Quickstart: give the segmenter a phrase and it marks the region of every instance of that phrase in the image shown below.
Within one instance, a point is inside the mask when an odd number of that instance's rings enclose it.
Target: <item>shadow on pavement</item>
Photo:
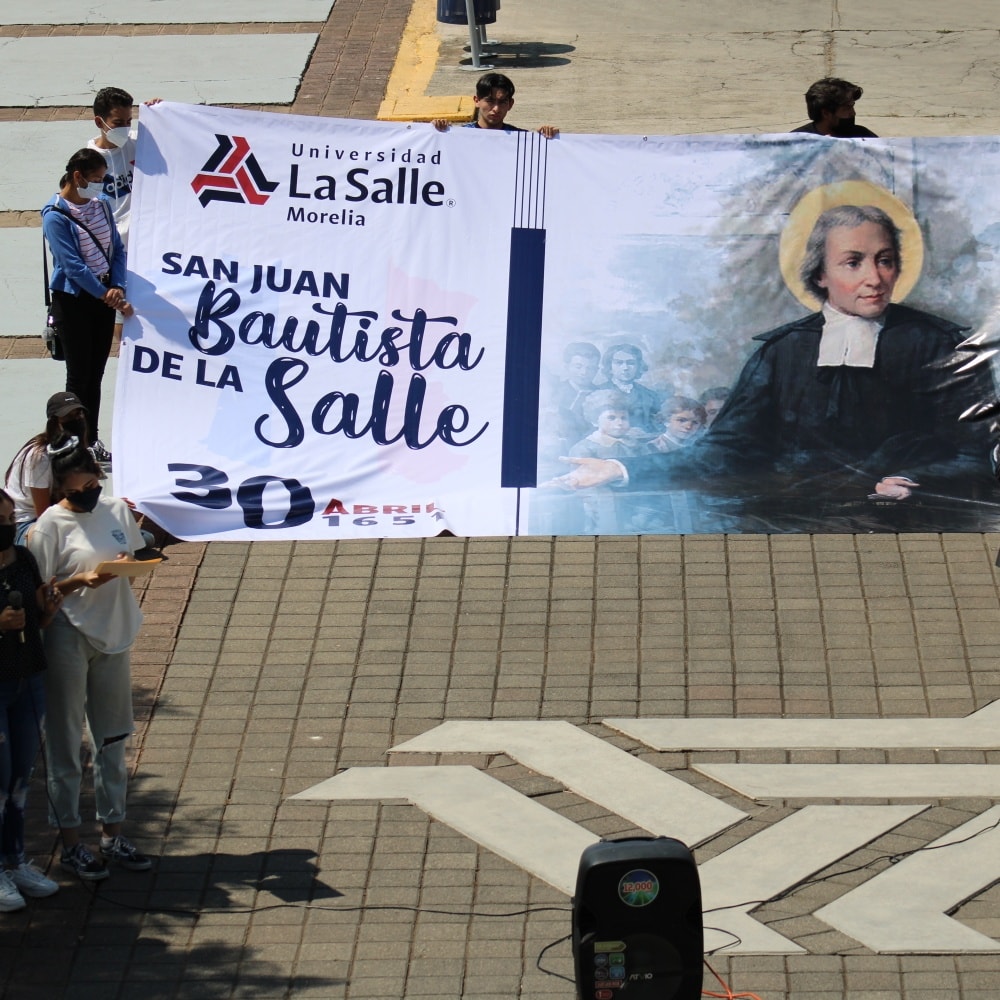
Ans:
[[[576,50],[574,46],[566,44],[531,42],[514,43],[494,42],[487,42],[484,48],[483,57],[497,70],[517,68],[547,68],[568,65],[572,60],[564,56]],[[471,58],[464,57],[459,60],[459,65],[471,68]],[[470,48],[466,44],[462,52],[468,52]]]
[[[265,957],[257,946],[245,942],[249,912],[255,915],[285,907],[296,907],[304,921],[303,905],[339,898],[343,894],[319,881],[312,851],[292,849],[253,852],[249,854],[201,853],[160,857],[150,872],[132,873],[114,870],[110,878],[98,883],[80,883],[55,868],[49,873],[62,883],[60,893],[45,899],[31,899],[26,910],[3,914],[4,935],[0,953],[0,994],[7,1000],[139,996],[151,1000],[188,996],[207,998],[239,996],[293,996],[297,990],[340,987],[343,978],[289,975],[297,943],[288,947],[287,962]],[[295,916],[289,921],[265,919],[257,934],[266,940],[268,929],[297,923]],[[274,934],[278,949],[287,938]],[[135,811],[149,821],[141,804]]]

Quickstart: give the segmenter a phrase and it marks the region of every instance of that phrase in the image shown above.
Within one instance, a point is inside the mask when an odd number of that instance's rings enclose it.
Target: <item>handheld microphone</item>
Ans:
[[[15,611],[23,610],[23,597],[20,591],[12,590],[7,595],[9,606]],[[24,643],[25,639],[23,630],[18,631],[19,643]]]

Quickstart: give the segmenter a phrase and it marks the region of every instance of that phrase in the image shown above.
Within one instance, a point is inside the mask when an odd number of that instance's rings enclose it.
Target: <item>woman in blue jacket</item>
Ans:
[[[69,160],[57,194],[42,209],[42,227],[54,261],[49,285],[52,291],[52,313],[62,340],[66,364],[66,391],[77,395],[85,410],[90,440],[106,454],[106,449],[100,444],[98,429],[102,379],[112,343],[116,309],[128,318],[134,312],[125,298],[126,265],[124,248],[114,223],[110,202],[101,194],[107,169],[103,155],[95,149],[79,149]],[[98,459],[110,461],[110,455],[98,454]]]

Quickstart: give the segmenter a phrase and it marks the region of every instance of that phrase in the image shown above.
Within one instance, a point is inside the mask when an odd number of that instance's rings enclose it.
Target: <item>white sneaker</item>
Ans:
[[[0,912],[12,912],[25,908],[26,902],[7,871],[3,869],[0,873]]]
[[[7,874],[14,885],[20,892],[24,896],[39,898],[51,896],[59,890],[59,884],[45,876],[32,861],[24,860],[16,867],[8,870]]]

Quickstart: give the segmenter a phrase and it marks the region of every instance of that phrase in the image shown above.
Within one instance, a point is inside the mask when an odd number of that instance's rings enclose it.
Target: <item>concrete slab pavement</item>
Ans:
[[[243,23],[287,21],[305,21],[326,22],[334,0],[283,0],[279,5],[267,0],[217,0],[209,6],[197,0],[157,0],[152,4],[145,0],[106,0],[88,3],[84,9],[76,0],[42,0],[29,6],[21,5],[0,10],[0,24],[35,25],[104,24],[152,24]]]
[[[790,839],[804,805],[827,808],[833,828],[838,802],[744,798],[695,769],[716,765],[998,765],[1000,751],[969,731],[969,745],[787,746],[659,750],[603,722],[630,718],[805,719],[962,719],[1000,698],[996,661],[1000,583],[992,563],[996,540],[983,535],[565,538],[177,545],[140,593],[147,621],[133,657],[139,710],[129,828],[158,861],[149,874],[116,873],[96,890],[61,876],[62,892],[1,919],[0,991],[10,998],[365,997],[571,998],[570,947],[558,942],[570,929],[567,896],[490,850],[398,798],[305,801],[291,797],[348,769],[396,769],[395,782],[415,784],[426,766],[466,765],[596,837],[642,834],[616,812],[516,760],[515,747],[388,755],[389,749],[453,720],[561,721],[690,785],[691,794],[747,812],[748,819],[697,846],[699,862],[720,871],[775,869],[775,843],[807,858],[813,845]],[[678,131],[802,120],[798,94],[825,71],[851,76],[846,34],[899,29],[859,4],[784,1],[763,12],[744,4],[616,3],[504,0],[496,33],[514,46],[519,122],[555,121],[567,130]],[[998,954],[880,951],[816,916],[896,868],[889,860],[923,848],[990,814],[994,799],[927,795],[911,818],[855,844],[794,893],[764,903],[751,916],[793,944],[787,953],[757,955],[725,948],[710,960],[733,989],[769,1000],[994,1000]],[[296,112],[375,117],[402,37],[410,0],[336,0],[292,107]],[[934,16],[969,42],[940,70],[950,80],[982,56],[977,35],[996,13],[982,4],[941,12],[927,1],[908,4],[906,30],[929,35],[913,46],[943,60]],[[981,883],[952,908],[956,922],[987,937],[1000,938],[995,858],[974,855]],[[56,364],[10,360],[0,370],[5,424],[42,399]],[[441,26],[428,95],[462,94],[474,78],[447,61],[461,56],[462,30]],[[54,848],[36,787],[31,802],[31,848],[44,864]],[[883,76],[868,68],[858,117],[869,122]],[[791,47],[802,78],[763,92]],[[15,120],[88,117],[84,109],[24,109]],[[1000,132],[993,91],[981,94],[981,130]],[[915,113],[901,123],[912,135],[944,123]],[[719,906],[749,900],[735,874]],[[39,345],[6,337],[7,352],[23,358]],[[712,83],[731,73],[741,92],[732,100]],[[520,39],[574,50],[526,53]],[[726,927],[722,911],[705,915],[706,925]]]
[[[59,179],[60,163],[64,164],[72,152],[83,146],[97,134],[91,117],[86,120],[53,122],[27,121],[0,122],[0,147],[11,162],[25,165],[25,169],[12,172],[0,179],[0,212],[29,212],[37,216],[40,207],[52,196]],[[28,164],[36,164],[35,169],[28,169]]]
[[[94,67],[113,65],[120,85],[131,92],[154,94],[163,98],[192,103],[290,103],[317,37],[310,33],[272,33],[255,35],[132,37],[125,46],[122,39],[112,35],[89,37],[0,38],[0,91],[6,106],[39,106],[88,105],[94,97]],[[34,72],[38,66],[60,66],[58,77]]]
[[[811,82],[826,75],[839,75],[865,86],[865,95],[858,105],[858,119],[884,136],[994,134],[1000,131],[1000,86],[991,70],[1000,16],[997,6],[978,0],[946,7],[924,0],[886,6],[818,0],[786,0],[769,4],[700,3],[695,0],[672,0],[668,3],[553,0],[541,6],[517,0],[503,4],[487,34],[500,40],[489,63],[512,76],[517,87],[517,108],[511,119],[531,128],[550,121],[567,131],[648,134],[782,132],[807,121],[802,96]],[[471,94],[467,28],[440,24],[435,30],[441,46],[426,93],[435,97]]]

